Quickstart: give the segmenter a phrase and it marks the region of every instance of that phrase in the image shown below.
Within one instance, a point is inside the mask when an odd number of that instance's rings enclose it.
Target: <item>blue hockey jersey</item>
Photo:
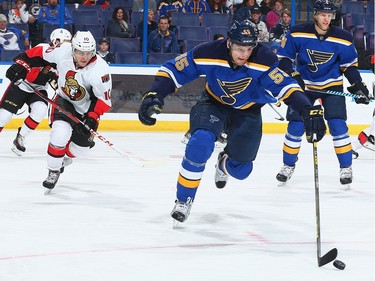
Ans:
[[[226,44],[226,40],[218,40],[199,45],[195,48],[171,61],[166,62],[158,71],[150,91],[155,92],[163,98],[183,85],[198,78],[200,76],[206,76],[206,92],[219,103],[241,110],[246,109],[256,104],[274,103],[278,100],[284,100],[288,104],[293,100],[291,106],[296,110],[300,111],[305,107],[309,106],[310,104],[302,92],[298,84],[284,72],[277,67],[278,63],[277,57],[266,47],[260,44],[254,49],[252,54],[245,65],[238,67],[233,66],[230,59],[229,52]]]
[[[284,70],[291,69],[293,64],[301,75],[307,88],[313,90],[313,89],[320,90],[330,88],[342,88],[343,84],[343,74],[344,72],[350,83],[361,80],[357,71],[346,71],[351,68],[356,69],[358,65],[357,52],[353,43],[352,35],[347,31],[333,25],[325,36],[318,35],[314,27],[314,23],[306,23],[294,26],[281,42],[281,47],[276,55],[281,59],[280,68]]]

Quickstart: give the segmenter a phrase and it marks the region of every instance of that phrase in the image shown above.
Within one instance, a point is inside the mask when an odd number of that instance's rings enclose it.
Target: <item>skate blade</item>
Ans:
[[[342,185],[341,188],[342,190],[346,191],[350,190],[350,184],[344,184],[346,185]]]
[[[286,182],[282,182],[278,181],[277,186],[277,187],[281,187],[286,185],[288,183]]]
[[[22,156],[23,152],[19,150],[14,146],[10,149],[18,156]]]
[[[181,229],[182,227],[181,226],[181,222],[177,221],[178,220],[173,219],[173,223],[172,228],[175,229]]]
[[[44,195],[48,195],[51,194],[52,190],[52,189],[45,188],[45,190]]]

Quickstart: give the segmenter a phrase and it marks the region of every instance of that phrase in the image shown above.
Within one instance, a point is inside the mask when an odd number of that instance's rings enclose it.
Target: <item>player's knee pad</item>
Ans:
[[[58,121],[53,122],[50,137],[50,142],[53,146],[60,147],[65,147],[69,140],[71,136],[72,132],[72,128],[69,123],[66,122],[61,120],[56,120]]]
[[[348,128],[345,120],[341,119],[331,119],[327,121],[330,132],[330,134],[334,137],[344,135],[348,135]]]
[[[66,154],[71,157],[84,157],[88,155],[90,147],[86,147],[80,146],[74,143],[75,142],[70,142],[67,147],[66,150]]]
[[[31,119],[38,123],[40,123],[45,116],[46,116],[47,110],[47,105],[44,103],[40,101],[36,101],[38,102],[31,103],[30,106],[30,113],[29,115]]]
[[[4,127],[12,118],[13,114],[10,112],[2,108],[0,108],[0,127]]]
[[[190,138],[186,148],[185,154],[186,158],[193,162],[198,163],[206,163],[212,154],[216,138],[214,133],[210,132],[212,131],[199,129],[194,132]]]
[[[301,121],[291,121],[288,123],[288,127],[287,130],[288,134],[297,137],[301,137],[304,133],[304,123]]]
[[[239,162],[234,160],[230,158],[228,158],[226,164],[226,169],[229,174],[233,177],[239,180],[243,180],[247,178],[250,174],[252,172],[253,166],[253,162]]]

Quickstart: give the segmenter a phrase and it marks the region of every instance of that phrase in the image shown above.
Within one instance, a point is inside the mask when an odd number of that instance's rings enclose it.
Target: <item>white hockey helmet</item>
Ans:
[[[72,37],[71,33],[67,30],[63,28],[58,28],[54,30],[53,30],[51,34],[50,35],[50,39],[51,43],[55,46],[57,45],[57,39],[61,43],[65,41],[69,41],[73,38]]]
[[[90,31],[77,31],[72,40],[72,45],[73,57],[74,55],[74,51],[77,50],[84,52],[92,52],[92,56],[94,56],[96,52],[96,42],[93,36]]]

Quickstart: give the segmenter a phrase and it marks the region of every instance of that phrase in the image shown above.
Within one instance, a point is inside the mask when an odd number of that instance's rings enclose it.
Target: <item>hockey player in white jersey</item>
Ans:
[[[7,71],[6,75],[12,82],[5,92],[3,98],[0,103],[0,133],[3,128],[22,107],[26,103],[28,106],[29,114],[24,121],[22,125],[18,130],[16,137],[13,142],[12,151],[20,156],[26,151],[25,140],[28,135],[35,130],[41,121],[47,115],[47,102],[33,93],[33,90],[22,84],[13,84],[19,79],[18,76],[13,76],[20,71],[26,71],[25,66],[30,68],[25,78],[32,86],[37,88],[42,93],[47,96],[47,90],[49,83],[53,88],[57,82],[57,74],[54,68],[54,64],[42,59],[35,59],[28,64],[25,64],[24,58],[26,54],[22,53],[14,59],[14,63]],[[50,36],[51,45],[57,46],[67,41],[70,42],[72,36],[68,30],[59,28],[53,31]],[[43,45],[49,46],[47,43]]]
[[[25,52],[31,60],[39,57],[45,60],[56,64],[56,68],[59,74],[57,91],[53,100],[59,106],[83,121],[86,126],[76,123],[66,115],[52,107],[49,117],[51,129],[50,140],[48,145],[47,158],[48,175],[46,179],[43,183],[43,186],[49,189],[53,189],[58,180],[65,155],[71,158],[85,156],[93,145],[93,137],[86,127],[96,130],[98,126],[100,116],[110,109],[111,105],[110,95],[112,87],[111,77],[108,64],[102,59],[96,55],[96,43],[94,38],[89,31],[78,31],[74,36],[71,44],[63,44],[57,48],[44,46],[36,47]]]

